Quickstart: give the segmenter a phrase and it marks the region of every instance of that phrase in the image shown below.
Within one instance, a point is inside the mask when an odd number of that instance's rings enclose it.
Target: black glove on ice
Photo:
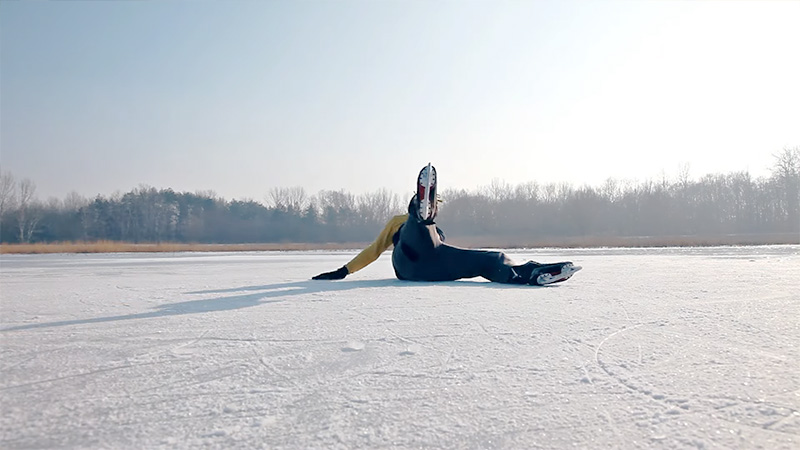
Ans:
[[[316,276],[312,277],[313,280],[337,280],[344,279],[349,273],[349,272],[346,266],[343,266],[335,271],[323,273]]]

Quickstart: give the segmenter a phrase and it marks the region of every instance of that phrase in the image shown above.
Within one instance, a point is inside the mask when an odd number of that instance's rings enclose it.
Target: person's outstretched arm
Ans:
[[[409,216],[404,214],[393,217],[387,224],[372,244],[363,250],[347,264],[334,271],[322,273],[313,277],[314,280],[339,280],[365,267],[376,260],[382,253],[392,245],[392,237],[406,221]]]

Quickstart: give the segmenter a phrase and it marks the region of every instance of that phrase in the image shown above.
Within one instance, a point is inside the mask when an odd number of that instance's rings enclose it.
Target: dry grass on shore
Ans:
[[[764,245],[800,244],[800,235],[792,233],[783,234],[698,236],[599,237],[593,236],[553,239],[524,240],[517,238],[489,237],[482,238],[472,237],[448,239],[448,243],[471,248],[585,248],[608,247],[675,247],[698,246]],[[236,244],[159,243],[132,243],[109,241],[97,241],[93,242],[73,242],[18,244],[0,244],[0,254],[86,253],[162,252],[227,252],[260,251],[338,250],[363,249],[369,242],[331,243],[270,243]]]
[[[0,254],[33,254],[56,253],[114,253],[137,252],[228,252],[261,251],[316,250],[360,249],[369,244],[359,243],[333,243],[329,244],[317,243],[272,243],[250,244],[208,244],[186,243],[132,243],[109,241],[98,241],[94,242],[67,242],[23,244],[0,244]]]

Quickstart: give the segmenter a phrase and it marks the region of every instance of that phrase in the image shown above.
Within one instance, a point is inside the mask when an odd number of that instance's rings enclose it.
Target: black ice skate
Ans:
[[[418,204],[418,215],[420,219],[425,222],[433,222],[437,212],[437,199],[436,195],[437,187],[437,182],[436,169],[430,163],[425,167],[423,167],[419,174],[417,181],[417,192],[416,196]]]
[[[582,269],[582,266],[576,266],[571,262],[561,262],[559,263],[543,265],[533,270],[529,279],[528,284],[541,286],[565,281],[570,278],[573,274]]]

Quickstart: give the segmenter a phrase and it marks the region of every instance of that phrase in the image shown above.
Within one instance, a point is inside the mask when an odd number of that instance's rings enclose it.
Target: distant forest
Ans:
[[[775,154],[772,175],[767,178],[753,178],[746,172],[706,175],[696,180],[690,179],[686,165],[675,179],[636,181],[609,180],[599,186],[527,183],[511,185],[499,180],[475,190],[446,190],[440,193],[443,200],[437,220],[449,237],[494,237],[527,242],[578,237],[681,236],[746,235],[800,233],[800,146]],[[392,215],[404,213],[412,192],[402,196],[383,190],[357,195],[344,191],[323,191],[311,196],[302,188],[272,188],[263,201],[222,199],[210,192],[189,193],[143,186],[122,194],[87,199],[73,193],[62,199],[37,200],[33,181],[17,179],[10,173],[0,171],[0,243],[34,243],[107,240],[130,242],[223,243],[304,243],[367,242],[373,239]]]

